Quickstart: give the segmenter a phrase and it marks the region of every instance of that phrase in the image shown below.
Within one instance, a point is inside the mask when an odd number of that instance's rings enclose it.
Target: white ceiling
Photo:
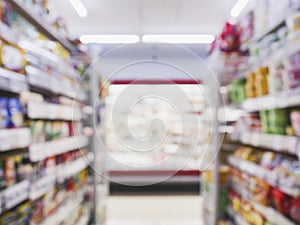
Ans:
[[[82,0],[87,9],[88,13],[87,17],[83,18],[79,17],[74,10],[68,0],[60,0],[62,1],[51,0],[58,13],[62,15],[67,19],[69,30],[71,37],[77,37],[83,34],[136,34],[140,35],[145,34],[199,34],[203,33],[218,34],[225,22],[229,17],[230,11],[236,0]]]

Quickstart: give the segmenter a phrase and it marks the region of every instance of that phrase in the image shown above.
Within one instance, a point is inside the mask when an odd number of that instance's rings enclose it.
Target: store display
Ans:
[[[88,152],[84,149],[89,141],[83,134],[83,125],[81,112],[86,95],[82,89],[76,87],[80,79],[80,74],[77,70],[77,61],[72,59],[70,50],[76,49],[67,39],[66,23],[50,11],[49,1],[22,1],[6,0],[0,2],[0,49],[1,79],[0,114],[0,150],[8,153],[1,153],[0,166],[0,224],[6,225],[45,224],[77,224],[80,220],[82,225],[88,224],[91,212],[90,203],[84,197],[88,189],[88,164],[84,158]],[[64,209],[69,203],[69,213]],[[72,220],[68,220],[71,214],[73,216]]]

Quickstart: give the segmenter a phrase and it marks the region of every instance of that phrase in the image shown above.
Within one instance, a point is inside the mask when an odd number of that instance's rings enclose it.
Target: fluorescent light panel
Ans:
[[[131,43],[136,43],[140,41],[140,39],[138,35],[83,35],[80,37],[80,41],[85,44],[91,43],[108,44],[114,44]]]
[[[72,6],[77,13],[80,17],[86,17],[87,15],[87,11],[84,5],[81,0],[69,0]]]
[[[236,16],[237,18],[246,6],[250,0],[238,0],[234,6],[231,11],[231,16],[236,18]]]
[[[142,37],[142,41],[146,43],[161,42],[169,43],[188,44],[211,44],[215,39],[216,38],[212,35],[208,34],[201,34],[199,35],[145,35]]]

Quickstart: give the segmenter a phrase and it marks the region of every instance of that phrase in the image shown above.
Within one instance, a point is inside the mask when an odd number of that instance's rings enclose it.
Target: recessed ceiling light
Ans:
[[[83,35],[80,37],[80,41],[85,44],[91,43],[108,44],[113,44],[132,43],[136,43],[140,41],[140,39],[138,35]]]
[[[161,42],[169,43],[188,44],[211,44],[215,39],[214,35],[206,34],[202,34],[198,35],[145,35],[142,37],[142,41],[146,43]]]
[[[231,11],[231,16],[236,18],[236,16],[237,18],[246,6],[250,0],[238,0],[234,6]]]
[[[69,0],[72,6],[77,13],[80,17],[86,17],[87,15],[87,11],[84,5],[81,0]]]

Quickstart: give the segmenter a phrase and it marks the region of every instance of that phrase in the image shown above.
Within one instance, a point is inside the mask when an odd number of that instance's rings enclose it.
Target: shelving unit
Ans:
[[[0,21],[0,35],[6,44],[24,51],[24,58],[27,62],[18,73],[5,68],[0,67],[0,87],[1,97],[8,102],[12,99],[17,101],[20,106],[14,106],[21,108],[16,116],[16,125],[13,121],[2,126],[0,130],[0,168],[1,172],[11,170],[8,174],[1,175],[0,210],[2,224],[2,217],[13,212],[18,213],[19,207],[30,208],[29,219],[31,224],[52,225],[58,225],[64,223],[75,225],[87,225],[94,216],[94,212],[90,206],[92,199],[86,198],[93,188],[88,181],[88,173],[91,164],[94,164],[94,146],[90,146],[90,138],[83,134],[84,124],[84,110],[88,101],[87,90],[78,86],[81,76],[73,66],[74,62],[69,60],[69,55],[79,53],[78,49],[67,38],[60,36],[56,30],[35,12],[35,8],[20,0],[6,0],[13,11],[24,18],[37,30],[45,36],[43,41],[50,40],[59,47],[63,46],[65,50],[57,50],[60,55],[38,46],[38,42],[27,37],[23,40],[14,26],[11,27]],[[34,215],[39,209],[41,203],[46,208],[55,206],[47,216],[42,214],[43,218],[36,218],[42,215]],[[33,124],[40,123],[40,134],[36,129]],[[51,206],[47,205],[47,198],[52,199]],[[95,116],[92,110],[91,117]],[[34,59],[28,57],[29,53]],[[95,87],[97,93],[99,86]],[[97,135],[93,130],[92,135]],[[29,62],[30,58],[34,62]]]
[[[298,197],[300,196],[300,192],[299,187],[295,187],[283,186],[285,185],[279,183],[279,179],[280,179],[275,173],[260,166],[254,163],[245,160],[241,160],[232,156],[229,159],[229,163],[234,167],[241,171],[245,172],[249,174],[260,178],[264,180],[273,186],[276,187],[286,194],[294,197]],[[281,183],[284,183],[282,180]]]
[[[30,186],[30,182],[27,180],[25,180],[8,188],[4,190],[0,193],[1,203],[2,201],[4,206],[1,210],[1,212],[5,212],[11,209],[17,205],[28,199],[28,191]]]
[[[54,173],[50,173],[39,179],[30,185],[29,198],[29,199],[33,201],[41,197],[48,192],[54,189],[55,187],[56,182],[56,178]]]
[[[38,102],[29,102],[27,106],[27,113],[29,118],[32,119],[36,119],[57,120],[76,121],[80,121],[82,118],[82,113],[80,108],[79,107],[54,104],[50,103]]]
[[[35,143],[31,145],[30,144],[29,150],[30,160],[34,162],[43,160],[49,157],[50,157],[63,154],[76,149],[80,149],[86,147],[88,143],[88,137],[82,135],[80,136],[69,137],[57,140],[47,142],[39,143]]]
[[[275,22],[270,26],[265,29],[266,30],[262,32],[257,34],[247,43],[241,46],[241,50],[243,51],[247,51],[249,47],[250,44],[251,46],[251,43],[255,43],[261,40],[266,36],[277,31],[278,30],[282,27],[285,26],[285,18],[281,18],[283,19],[277,19],[279,20]]]
[[[65,96],[74,99],[81,101],[85,100],[86,96],[85,93],[79,90],[78,91],[71,87],[66,83],[64,82],[58,77],[51,76],[45,72],[39,70],[33,67],[27,65],[26,70],[26,76],[28,84],[31,86],[31,89],[35,89],[37,92],[46,93],[47,95],[51,95],[53,94]]]
[[[295,136],[280,135],[272,134],[266,134],[262,133],[246,131],[238,135],[240,137],[232,137],[232,141],[236,141],[246,145],[251,145],[249,146],[264,148],[272,150],[278,152],[292,154],[297,155],[300,151],[300,146],[298,138]]]
[[[29,146],[31,142],[31,137],[30,130],[27,128],[19,128],[15,129],[6,129],[0,130],[0,152],[25,148]]]
[[[70,218],[72,218],[72,214],[77,211],[83,201],[84,198],[82,193],[75,193],[73,198],[72,198],[66,202],[52,215],[48,217],[47,218],[46,220],[42,222],[42,225],[58,225],[66,221]]]
[[[297,224],[293,222],[288,218],[282,215],[281,213],[274,209],[270,207],[267,207],[263,205],[257,203],[248,198],[247,194],[245,194],[242,192],[236,189],[234,189],[235,192],[239,194],[242,198],[247,200],[255,210],[265,217],[267,220],[271,222],[275,225],[279,225],[283,224],[290,225],[295,225]]]
[[[28,85],[26,81],[26,77],[22,74],[17,73],[6,69],[0,68],[0,86],[1,90],[17,94],[24,91],[28,91],[29,90]]]
[[[283,176],[279,171],[286,162],[296,162],[300,155],[300,145],[299,138],[293,131],[294,124],[290,123],[291,118],[284,118],[288,122],[280,128],[287,130],[277,131],[271,126],[280,127],[276,113],[285,111],[279,117],[284,115],[288,117],[293,110],[300,106],[300,86],[287,85],[289,76],[297,79],[296,75],[291,73],[294,69],[298,71],[299,67],[295,67],[290,56],[300,51],[300,45],[299,36],[294,37],[295,33],[286,21],[288,14],[299,9],[299,3],[290,4],[281,2],[286,8],[275,19],[274,12],[279,13],[279,8],[272,10],[268,4],[267,8],[273,15],[266,15],[268,25],[260,32],[255,34],[248,42],[240,47],[241,57],[248,57],[248,63],[234,68],[225,62],[231,57],[221,58],[221,63],[217,64],[224,66],[217,71],[225,77],[223,90],[235,89],[233,101],[240,103],[229,103],[227,107],[233,110],[244,111],[244,116],[234,127],[233,133],[227,134],[230,144],[225,148],[231,150],[220,154],[225,154],[223,163],[232,168],[231,176],[235,178],[230,178],[227,185],[228,193],[232,192],[240,197],[239,204],[247,205],[249,211],[245,212],[241,208],[235,212],[232,207],[238,202],[232,202],[227,205],[228,213],[222,219],[230,218],[237,224],[250,224],[247,212],[257,212],[264,221],[277,225],[285,224],[290,225],[298,224],[291,212],[282,213],[275,193],[280,193],[288,199],[282,201],[298,201],[300,194],[299,187],[296,181],[297,177],[297,172],[292,176],[288,168]],[[245,95],[249,97],[240,102],[235,98],[238,93],[238,85],[244,81]],[[268,35],[275,33],[286,26],[290,36],[281,37],[279,32],[276,40],[271,41],[272,37]],[[264,165],[263,159],[269,154],[274,155],[278,161],[274,162],[274,167]],[[256,197],[255,188],[261,188],[260,193],[266,191],[272,200],[258,200],[262,195]],[[269,67],[269,75],[273,80],[262,79],[261,67]],[[262,86],[268,82],[277,87],[269,88],[268,94],[260,93]],[[281,83],[270,83],[276,79],[282,79]],[[256,76],[251,77],[249,72],[254,72]],[[247,151],[250,151],[249,156],[254,158],[247,158]],[[234,52],[232,57],[236,59],[236,52]],[[269,113],[273,116],[269,121]],[[274,46],[270,42],[277,42]],[[260,181],[262,186],[257,186]],[[263,189],[264,183],[267,188]],[[267,118],[262,118],[265,114]],[[266,201],[264,206],[262,201]],[[256,11],[254,7],[254,16]],[[257,96],[251,98],[248,96]]]
[[[272,94],[260,97],[248,99],[239,104],[233,106],[243,109],[249,112],[252,112],[265,110],[269,110],[277,108],[283,108],[294,107],[300,105],[300,88],[295,88],[297,89],[292,89],[287,91],[283,91],[275,94]]]
[[[66,39],[57,34],[57,32],[50,25],[49,26],[47,21],[43,21],[45,20],[34,13],[36,12],[33,11],[26,5],[22,1],[18,0],[9,0],[9,1],[13,6],[17,13],[18,13],[26,19],[38,29],[39,31],[52,40],[54,40],[60,43],[67,49],[71,52],[75,52],[76,50],[75,46],[74,46]]]

